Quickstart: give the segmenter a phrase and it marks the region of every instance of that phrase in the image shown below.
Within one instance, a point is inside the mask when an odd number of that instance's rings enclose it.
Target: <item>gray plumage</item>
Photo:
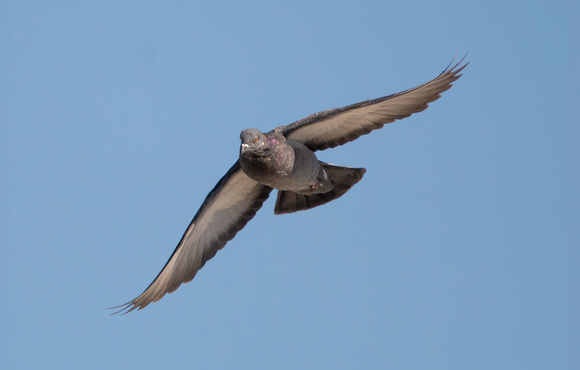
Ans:
[[[314,152],[342,145],[394,121],[424,110],[457,80],[468,63],[460,66],[463,60],[458,63],[448,67],[435,79],[414,88],[395,94],[317,113],[288,125],[278,127],[265,134],[256,129],[247,129],[241,132],[240,157],[208,195],[191,222],[171,256],[155,279],[141,295],[126,304],[116,307],[127,313],[159,300],[166,294],[175,291],[181,284],[191,281],[200,269],[242,229],[261,207],[273,189],[278,189],[275,213],[281,214],[310,209],[329,202],[342,196],[363,177],[366,169],[337,166],[319,161]]]

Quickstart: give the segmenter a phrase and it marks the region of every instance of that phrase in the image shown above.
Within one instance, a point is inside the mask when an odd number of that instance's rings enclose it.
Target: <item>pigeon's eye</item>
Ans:
[[[257,143],[258,142],[258,138],[256,136],[253,140],[254,143]]]

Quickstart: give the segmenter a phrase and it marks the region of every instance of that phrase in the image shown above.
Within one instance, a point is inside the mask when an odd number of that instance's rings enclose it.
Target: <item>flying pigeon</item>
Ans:
[[[121,308],[118,312],[128,313],[136,309],[142,309],[166,295],[175,291],[181,284],[191,281],[202,267],[253,218],[273,189],[278,189],[274,213],[283,214],[306,210],[325,204],[342,196],[363,177],[366,169],[339,166],[319,161],[314,152],[342,145],[394,121],[424,110],[457,80],[468,63],[461,65],[463,59],[451,67],[454,61],[437,77],[426,83],[405,91],[339,108],[331,109],[313,114],[303,119],[265,133],[253,128],[241,131],[239,158],[208,195],[186,230],[174,251],[159,274],[141,295],[127,303],[113,308]]]

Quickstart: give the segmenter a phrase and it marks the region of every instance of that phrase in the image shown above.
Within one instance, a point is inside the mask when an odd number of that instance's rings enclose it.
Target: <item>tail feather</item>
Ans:
[[[300,194],[290,191],[278,191],[277,199],[274,212],[276,214],[283,214],[306,210],[325,204],[340,197],[344,194],[361,179],[366,171],[364,168],[353,168],[333,165],[321,162],[325,169],[333,186],[333,190],[326,193],[321,193],[309,195]]]

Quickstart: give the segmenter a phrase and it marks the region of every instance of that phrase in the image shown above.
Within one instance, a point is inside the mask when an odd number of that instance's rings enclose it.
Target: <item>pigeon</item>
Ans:
[[[431,81],[405,91],[339,108],[322,111],[290,124],[278,127],[266,133],[254,128],[246,129],[241,132],[239,158],[210,192],[195,215],[169,259],[158,275],[142,294],[127,303],[112,308],[124,313],[142,309],[177,289],[183,283],[190,282],[204,265],[254,217],[273,189],[278,190],[274,214],[285,214],[306,210],[325,204],[342,196],[364,176],[366,169],[340,166],[318,161],[315,152],[343,145],[390,123],[426,109],[430,103],[438,99],[441,93],[449,89],[454,81],[461,77],[460,73],[469,63],[462,64],[464,58],[454,65],[452,61],[443,72]]]

